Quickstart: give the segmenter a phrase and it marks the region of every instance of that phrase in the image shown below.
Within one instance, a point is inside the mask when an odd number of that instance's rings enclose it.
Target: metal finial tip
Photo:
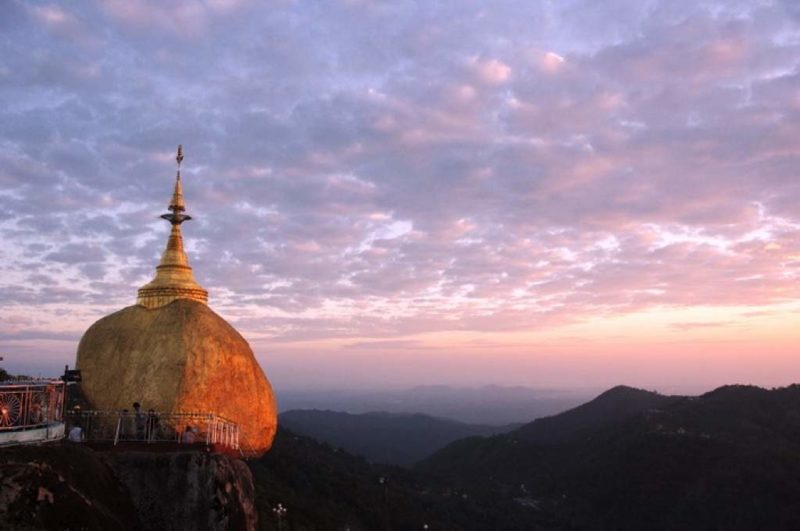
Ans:
[[[184,158],[183,154],[182,145],[178,145],[176,160],[179,166],[182,162]]]

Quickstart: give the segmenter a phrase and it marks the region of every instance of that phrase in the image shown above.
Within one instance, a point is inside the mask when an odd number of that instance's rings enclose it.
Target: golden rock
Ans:
[[[143,408],[167,412],[211,412],[237,423],[240,428],[240,446],[246,454],[258,455],[269,449],[277,427],[276,406],[270,384],[259,366],[247,341],[230,325],[206,305],[190,299],[179,299],[152,310],[136,304],[100,319],[85,332],[78,347],[78,367],[82,373],[82,391],[94,408],[105,410],[129,409],[134,401],[140,402]]]
[[[213,413],[238,424],[240,432],[240,447],[246,455],[261,455],[270,448],[277,426],[277,407],[270,384],[246,340],[228,323],[207,306],[207,293],[195,280],[184,251],[180,224],[191,218],[183,213],[185,209],[179,169],[169,213],[163,216],[172,226],[166,247],[153,280],[139,290],[136,304],[100,319],[87,330],[79,343],[76,366],[83,373],[81,387],[84,395],[93,408],[100,410],[130,409],[133,402],[140,402],[143,408],[169,413],[194,412]],[[178,156],[179,165],[183,157],[181,149]]]

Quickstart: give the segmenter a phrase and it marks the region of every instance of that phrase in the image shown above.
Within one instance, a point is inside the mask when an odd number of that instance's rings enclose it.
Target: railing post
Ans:
[[[121,413],[118,417],[115,433],[114,440],[114,446],[116,446],[118,442],[120,430],[122,419]]]

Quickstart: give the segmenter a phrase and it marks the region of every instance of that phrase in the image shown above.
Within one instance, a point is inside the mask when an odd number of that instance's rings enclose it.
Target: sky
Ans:
[[[274,387],[281,389],[399,388],[419,384],[601,387],[623,383],[642,387],[706,389],[729,382],[781,386],[800,378],[800,4],[792,0],[492,0],[382,1],[356,0],[27,2],[4,0],[0,19],[0,353],[8,370],[48,376],[73,363],[81,333],[102,316],[135,303],[136,290],[151,279],[170,227],[157,216],[166,212],[175,174],[175,148],[184,144],[183,182],[190,221],[182,226],[195,277],[209,292],[209,305],[246,336]]]

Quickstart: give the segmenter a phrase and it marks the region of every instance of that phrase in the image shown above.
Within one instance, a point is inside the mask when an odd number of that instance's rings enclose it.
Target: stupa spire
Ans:
[[[166,248],[163,253],[153,280],[138,290],[137,304],[153,309],[165,305],[177,299],[190,299],[207,304],[208,293],[196,282],[184,250],[181,226],[182,222],[193,219],[185,213],[185,207],[181,179],[181,164],[184,159],[182,145],[179,144],[176,157],[177,171],[173,194],[168,209],[170,213],[160,216],[171,223],[171,229]]]
[[[167,210],[171,210],[174,214],[185,211],[185,205],[183,195],[181,180],[181,164],[184,158],[183,154],[182,145],[179,144],[176,157],[177,167],[176,181],[172,198]],[[161,216],[165,219],[171,220],[167,217],[169,214]],[[189,217],[182,219],[179,223],[187,219],[192,219]]]

